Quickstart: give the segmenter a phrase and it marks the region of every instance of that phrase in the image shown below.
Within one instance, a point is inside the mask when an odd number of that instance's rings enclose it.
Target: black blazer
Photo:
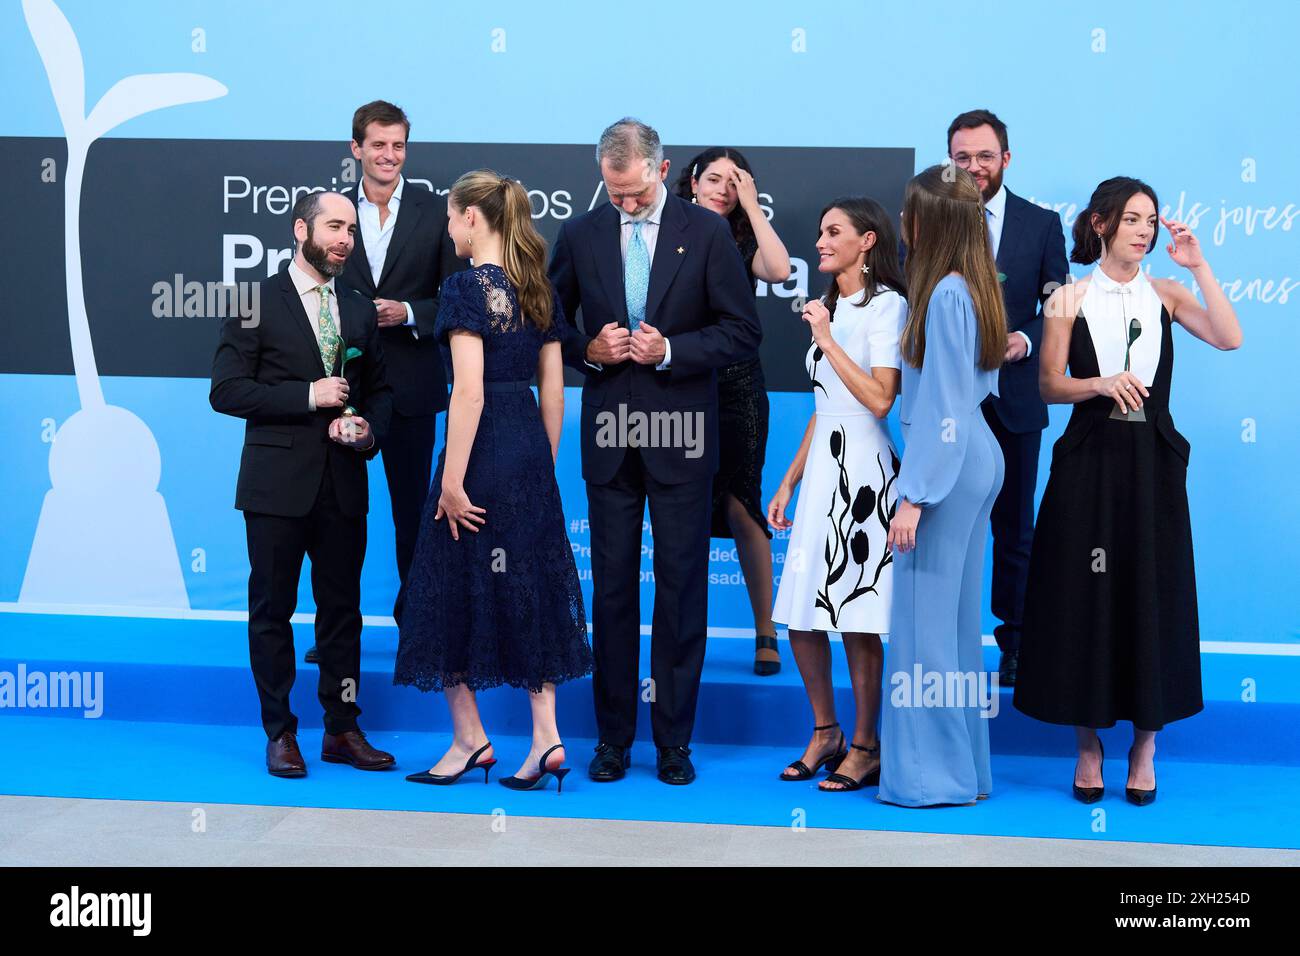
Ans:
[[[649,281],[646,321],[670,340],[671,368],[661,371],[629,361],[597,371],[584,361],[588,342],[610,321],[628,326],[620,238],[620,213],[610,202],[563,225],[555,243],[549,273],[569,321],[563,331],[562,344],[566,364],[585,375],[582,393],[581,432],[583,478],[597,484],[610,482],[623,459],[623,447],[597,443],[598,413],[605,409],[617,416],[620,403],[630,412],[702,412],[704,424],[702,454],[690,459],[682,447],[641,447],[645,467],[657,481],[674,484],[713,475],[718,465],[718,402],[715,370],[757,355],[762,333],[745,268],[725,219],[669,193],[663,209]]]
[[[1007,190],[1003,226],[996,259],[998,270],[1006,277],[1002,285],[1008,320],[1008,332],[1023,331],[1032,343],[1031,353],[1020,361],[1003,365],[999,377],[999,397],[989,399],[1002,423],[1014,434],[1043,430],[1048,424],[1047,408],[1040,395],[1038,380],[1043,318],[1042,307],[1056,286],[1064,283],[1068,272],[1063,229],[1058,215],[1019,197]]]
[[[448,233],[444,200],[407,179],[378,285],[373,280],[360,227],[342,278],[369,299],[383,298],[410,303],[419,338],[406,326],[379,329],[396,413],[408,416],[432,415],[448,408],[447,379],[438,345],[434,339],[438,287],[447,276],[466,267],[468,263],[455,257],[454,244]],[[357,194],[348,194],[355,207]]]
[[[334,375],[348,347],[362,348],[363,354],[346,365],[350,403],[373,428],[377,443],[365,453],[340,445],[327,437],[328,424],[340,414],[338,407],[308,411],[309,383],[324,377],[320,352],[311,323],[286,268],[263,282],[258,319],[247,328],[237,315],[224,321],[213,363],[209,403],[215,411],[247,420],[237,487],[236,509],[288,517],[305,516],[314,505],[325,467],[330,467],[341,509],[346,515],[363,515],[369,510],[366,460],[376,455],[387,431],[392,411],[392,390],[385,380],[385,361],[373,303],[341,281],[336,279],[339,330],[344,340]]]

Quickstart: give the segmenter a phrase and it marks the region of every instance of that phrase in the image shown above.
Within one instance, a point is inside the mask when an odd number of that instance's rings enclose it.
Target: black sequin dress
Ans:
[[[713,480],[711,537],[732,538],[734,534],[728,520],[727,495],[734,496],[769,538],[773,536],[768,527],[762,501],[762,474],[769,428],[769,402],[760,358],[755,355],[718,371],[718,382],[720,447],[718,470]],[[751,238],[739,248],[752,290],[755,281],[751,262],[757,250],[757,241]]]

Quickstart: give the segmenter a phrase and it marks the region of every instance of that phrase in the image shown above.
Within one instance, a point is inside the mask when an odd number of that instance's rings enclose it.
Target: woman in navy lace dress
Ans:
[[[504,684],[529,690],[533,721],[532,747],[515,776],[501,781],[514,789],[544,784],[549,774],[562,778],[564,757],[555,717],[555,684],[591,673],[584,607],[553,468],[564,414],[560,328],[564,316],[545,271],[545,244],[531,223],[529,200],[520,182],[480,169],[458,179],[448,196],[449,231],[459,256],[474,259],[474,268],[450,276],[441,287],[436,332],[452,382],[446,445],[439,459],[408,580],[394,682],[446,693],[455,728],[452,745],[431,769],[407,778],[421,783],[451,783],[467,770],[485,768],[485,778],[495,759],[476,706],[475,691]],[[536,373],[541,409],[529,385]]]

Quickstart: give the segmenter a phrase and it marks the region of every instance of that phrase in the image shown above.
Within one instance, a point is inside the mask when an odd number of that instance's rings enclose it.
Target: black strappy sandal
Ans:
[[[755,641],[755,658],[753,668],[755,674],[759,676],[771,676],[780,672],[781,668],[778,645],[775,635],[756,634]],[[764,651],[772,653],[764,655]]]
[[[436,785],[448,785],[453,784],[469,771],[481,768],[485,770],[485,784],[489,782],[490,770],[497,762],[495,757],[479,760],[480,756],[492,746],[490,741],[469,757],[463,769],[451,774],[442,775],[434,774],[430,771],[424,771],[407,775],[405,779],[411,782]]]
[[[796,775],[792,776],[783,773],[778,775],[779,780],[790,781],[804,781],[810,779],[824,766],[831,771],[836,770],[848,751],[844,746],[845,739],[841,730],[838,745],[832,753],[818,761],[811,770],[802,760],[793,761],[785,768],[796,770]],[[830,725],[814,726],[814,732],[838,727],[838,721]]]
[[[866,786],[879,785],[880,769],[879,765],[859,780],[837,773],[831,773],[817,788],[823,792],[846,792],[858,790]],[[872,755],[878,755],[880,751],[879,744],[871,748],[863,747],[853,742],[851,748]],[[840,784],[840,786],[829,788],[823,785],[828,782]]]
[[[515,776],[499,778],[498,782],[510,789],[518,791],[545,789],[548,776],[554,776],[557,781],[557,793],[561,793],[563,780],[572,768],[561,766],[554,768],[548,767],[548,760],[551,754],[557,750],[563,749],[564,744],[560,743],[549,748],[541,757],[538,764],[538,775],[529,777]]]

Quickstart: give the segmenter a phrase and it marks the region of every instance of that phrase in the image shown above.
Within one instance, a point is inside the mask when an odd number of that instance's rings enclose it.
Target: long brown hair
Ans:
[[[902,224],[903,237],[909,248],[905,266],[910,308],[900,339],[902,356],[915,368],[924,363],[926,343],[925,322],[929,302],[936,285],[946,275],[955,271],[964,278],[974,302],[978,333],[978,367],[987,370],[999,369],[1004,360],[1007,326],[1005,306],[990,245],[981,193],[972,175],[954,164],[933,165],[911,179],[905,190]]]
[[[540,329],[550,329],[552,322],[552,290],[546,271],[546,245],[532,221],[530,200],[521,182],[501,175],[490,169],[479,169],[462,174],[451,187],[449,198],[455,208],[462,211],[474,206],[484,216],[491,230],[502,237],[503,270],[515,288],[520,307],[526,319]]]

